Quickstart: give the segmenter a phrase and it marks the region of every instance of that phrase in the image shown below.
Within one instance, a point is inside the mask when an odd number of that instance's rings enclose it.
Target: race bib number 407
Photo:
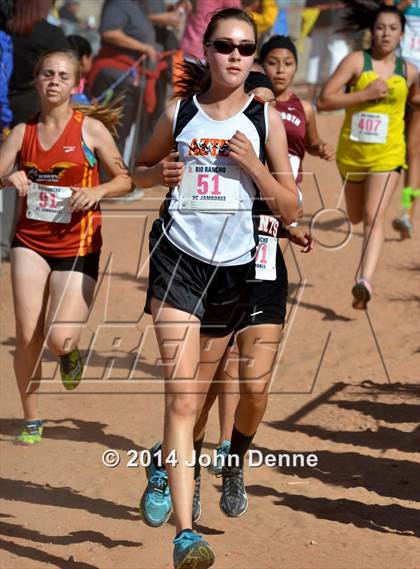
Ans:
[[[240,170],[238,166],[230,165],[223,166],[209,165],[187,164],[179,190],[180,194],[180,211],[236,212],[239,208],[240,190]]]
[[[69,199],[72,195],[72,190],[68,187],[48,186],[36,183],[31,183],[27,195],[27,206],[26,217],[33,220],[58,223],[67,224],[71,222],[71,212],[68,205]]]
[[[388,129],[389,123],[389,115],[382,113],[376,113],[360,112],[354,114],[352,118],[351,131],[350,139],[357,142],[383,144],[387,142]]]

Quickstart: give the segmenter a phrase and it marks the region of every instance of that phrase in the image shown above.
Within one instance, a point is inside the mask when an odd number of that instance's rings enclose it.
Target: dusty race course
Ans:
[[[309,255],[303,255],[297,247],[288,247],[285,256],[289,270],[290,292],[287,326],[272,386],[269,407],[253,446],[264,454],[315,453],[319,462],[313,467],[262,466],[246,469],[245,476],[250,505],[245,516],[232,520],[224,517],[218,507],[221,482],[204,470],[202,485],[202,517],[195,528],[209,539],[216,555],[215,569],[420,569],[420,458],[419,317],[419,219],[412,239],[401,243],[390,222],[399,209],[399,195],[395,194],[387,216],[385,249],[374,281],[374,297],[367,314],[352,309],[350,292],[360,255],[362,226],[356,226],[349,241],[345,217],[337,209],[342,185],[334,163],[324,163],[310,157],[305,160],[305,223],[323,206],[313,230],[321,244]],[[68,568],[81,569],[170,569],[174,528],[170,523],[156,530],[146,526],[139,517],[138,502],[146,482],[143,467],[128,467],[129,451],[147,449],[162,436],[163,412],[161,367],[150,317],[143,314],[147,274],[147,235],[164,193],[162,189],[152,189],[138,203],[104,206],[104,247],[96,299],[87,323],[83,323],[81,349],[86,360],[85,378],[76,392],[66,393],[60,383],[56,360],[45,352],[40,407],[47,422],[44,442],[34,448],[15,446],[12,441],[20,426],[21,408],[13,373],[14,327],[9,263],[1,267],[1,464],[0,565],[2,569]],[[319,116],[320,134],[335,145],[342,116]],[[118,451],[122,460],[117,468],[106,468],[101,459],[107,448]],[[212,413],[205,452],[214,449],[218,434],[216,412]]]

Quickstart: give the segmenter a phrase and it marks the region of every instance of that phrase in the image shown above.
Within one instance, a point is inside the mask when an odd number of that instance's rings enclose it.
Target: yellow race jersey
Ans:
[[[353,170],[358,167],[374,172],[391,171],[401,166],[405,167],[406,152],[404,132],[405,128],[404,116],[408,90],[404,60],[397,58],[394,74],[386,80],[388,91],[386,96],[377,100],[359,104],[347,109],[345,119],[340,134],[337,152],[337,163],[349,167]],[[381,77],[373,70],[371,54],[367,50],[364,54],[364,65],[363,70],[355,85],[350,88],[350,92],[360,91],[366,88],[368,84]]]

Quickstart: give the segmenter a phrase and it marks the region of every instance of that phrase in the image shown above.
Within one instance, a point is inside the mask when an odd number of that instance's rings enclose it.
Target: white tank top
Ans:
[[[258,237],[253,218],[254,199],[259,193],[251,177],[237,166],[233,158],[228,156],[229,140],[238,130],[245,134],[252,144],[257,155],[264,162],[264,145],[268,134],[267,123],[268,106],[250,97],[245,106],[236,115],[221,121],[210,118],[201,107],[195,95],[178,102],[174,119],[174,136],[181,161],[185,163],[185,173],[182,184],[170,189],[163,219],[163,229],[168,239],[182,251],[207,263],[225,266],[240,265],[250,262],[253,258]],[[220,200],[226,200],[226,206],[220,204]],[[231,199],[236,204],[230,209]],[[200,206],[195,206],[200,199]]]

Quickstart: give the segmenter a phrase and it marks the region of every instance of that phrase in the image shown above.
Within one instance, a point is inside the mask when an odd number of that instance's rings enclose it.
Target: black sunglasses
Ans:
[[[253,55],[256,51],[256,47],[257,47],[255,43],[247,42],[236,44],[230,40],[224,40],[220,39],[220,40],[209,41],[204,45],[209,46],[213,46],[216,52],[227,55],[233,52],[235,48],[237,48],[241,56],[249,56]]]

